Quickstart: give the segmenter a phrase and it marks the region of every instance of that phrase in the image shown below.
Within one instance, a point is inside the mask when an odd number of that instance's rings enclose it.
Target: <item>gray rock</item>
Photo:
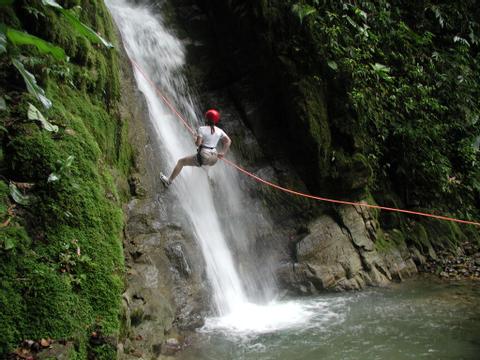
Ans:
[[[171,263],[179,274],[184,277],[188,278],[192,274],[192,270],[185,255],[185,252],[182,243],[178,242],[174,242],[176,243],[171,243],[167,244],[165,248],[166,254],[169,259]]]
[[[308,235],[302,238],[296,245],[296,255],[298,262],[294,267],[280,267],[277,272],[282,286],[287,289],[302,292],[312,293],[312,285],[316,291],[327,290],[334,290],[339,291],[360,289],[366,286],[384,286],[393,280],[402,280],[411,276],[418,271],[408,248],[403,244],[399,245],[381,253],[376,250],[374,241],[378,238],[379,224],[367,209],[350,206],[345,206],[338,209],[340,223],[336,222],[333,218],[327,215],[322,215],[310,224],[308,230]],[[420,255],[417,250],[417,258],[422,259]]]
[[[412,255],[412,258],[415,264],[418,265],[422,265],[422,266],[427,264],[427,261],[425,257],[420,252],[416,247],[413,246],[409,248]]]
[[[322,216],[310,226],[310,233],[297,244],[297,258],[300,264],[305,264],[310,271],[304,276],[315,286],[316,290],[335,289],[359,288],[359,284],[356,280],[352,280],[363,268],[361,258],[350,238],[349,234],[343,229],[329,216]]]
[[[317,293],[317,291],[310,279],[314,278],[311,268],[310,270],[305,264],[291,263],[285,263],[278,267],[276,271],[277,281],[280,287],[286,290],[286,295],[311,295]]]
[[[41,360],[55,359],[58,360],[66,360],[71,359],[75,352],[75,348],[73,342],[68,342],[64,345],[59,343],[55,343],[51,344],[49,348],[43,350],[37,354],[36,359]]]
[[[339,212],[344,225],[348,230],[355,246],[367,251],[374,251],[374,244],[371,238],[372,234],[376,237],[376,233],[375,229],[379,227],[366,210],[360,207],[349,206],[340,208]]]

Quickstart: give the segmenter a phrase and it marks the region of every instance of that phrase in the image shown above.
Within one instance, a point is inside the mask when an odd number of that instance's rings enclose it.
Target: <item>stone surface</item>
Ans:
[[[49,348],[43,350],[36,355],[36,359],[41,360],[48,360],[52,359],[61,360],[67,360],[71,359],[71,355],[75,353],[75,348],[73,342],[68,342],[65,344],[55,343],[51,344]]]
[[[310,232],[297,246],[297,258],[300,263],[305,263],[311,270],[315,277],[319,279],[320,288],[326,289],[334,287],[339,280],[344,278],[350,279],[356,275],[362,268],[361,259],[350,239],[346,231],[341,228],[330,216],[323,216],[311,226]]]
[[[381,252],[377,251],[375,244],[379,231],[379,227],[374,215],[368,209],[350,206],[345,206],[338,209],[337,221],[330,215],[321,215],[309,225],[309,234],[302,238],[296,245],[296,258],[298,263],[284,265],[276,269],[280,284],[290,292],[300,294],[309,294],[324,290],[356,290],[369,286],[383,286],[394,280],[400,281],[417,273],[417,267],[405,243]]]

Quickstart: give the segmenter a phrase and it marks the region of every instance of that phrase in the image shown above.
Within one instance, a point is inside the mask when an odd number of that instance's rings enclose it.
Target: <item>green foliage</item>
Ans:
[[[304,19],[317,13],[317,11],[313,6],[306,4],[294,4],[292,7],[292,11],[297,15],[301,23],[302,23]]]
[[[55,8],[62,9],[62,6],[58,4],[55,0],[42,0],[42,2],[44,5],[51,6]]]
[[[10,184],[10,194],[13,200],[18,204],[22,205],[27,206],[31,204],[31,198],[28,196],[23,195],[18,189],[15,184],[11,183]]]
[[[27,114],[28,119],[31,120],[40,122],[43,128],[44,129],[50,132],[58,132],[58,126],[54,125],[47,121],[41,112],[33,105],[29,103],[29,106]]]
[[[38,99],[46,109],[50,108],[52,106],[52,102],[45,96],[45,91],[38,85],[34,75],[27,71],[24,66],[20,61],[16,59],[12,59],[12,62],[22,76],[25,82],[28,91]]]
[[[6,52],[7,50],[7,40],[6,35],[2,28],[0,26],[0,54],[2,54]]]
[[[70,171],[69,170],[73,162],[74,158],[74,156],[70,156],[64,161],[58,161],[56,162],[60,165],[57,171],[50,174],[47,180],[47,182],[54,182],[60,180],[62,176],[66,176],[70,175]]]
[[[100,360],[108,360],[115,359],[117,356],[117,351],[115,347],[115,346],[108,344],[101,344],[103,345],[91,346],[90,349],[90,353],[93,354],[95,359]]]
[[[7,28],[6,35],[8,39],[12,44],[17,45],[32,45],[36,47],[41,53],[46,54],[50,54],[54,56],[58,60],[68,60],[68,59],[63,49],[48,42],[35,36],[29,34],[25,32],[15,30],[11,28]]]
[[[119,115],[116,107],[120,92],[117,55],[100,47],[92,47],[84,35],[70,25],[69,20],[57,9],[42,6],[40,1],[31,1],[26,9],[23,2],[17,2],[7,23],[18,31],[27,30],[34,36],[61,47],[72,57],[69,63],[46,55],[34,45],[16,49],[10,40],[8,52],[15,54],[21,49],[22,55],[12,61],[24,79],[29,92],[19,93],[22,78],[0,71],[1,94],[8,100],[8,120],[3,123],[7,131],[2,134],[1,150],[2,158],[1,176],[12,181],[15,191],[11,190],[6,182],[0,181],[0,297],[0,358],[24,340],[44,338],[70,339],[76,342],[76,359],[87,359],[88,352],[113,355],[113,349],[95,349],[88,347],[89,329],[100,329],[104,335],[114,336],[118,333],[124,267],[121,237],[123,222],[122,208],[111,173],[124,177],[130,170],[132,152],[126,141],[126,127]],[[83,5],[82,22],[99,27],[110,37],[114,37],[114,30],[108,18],[98,16],[109,16],[102,2],[84,0],[76,3]],[[39,94],[55,104],[40,112],[36,107]]]
[[[390,183],[408,206],[437,207],[443,211],[454,210],[466,217],[478,217],[480,167],[478,166],[480,153],[474,144],[480,133],[478,122],[480,116],[478,75],[480,71],[478,52],[480,25],[478,8],[473,0],[458,3],[425,1],[412,6],[400,1],[375,1],[365,0],[354,2],[344,0],[335,2],[327,1],[297,1],[292,8],[301,22],[308,16],[307,37],[302,41],[311,43],[298,47],[307,49],[313,46],[314,56],[320,56],[328,67],[330,77],[345,84],[348,103],[343,106],[354,110],[355,118],[348,124],[332,123],[333,128],[339,128],[343,134],[352,138],[358,148],[366,155],[373,170],[375,191],[382,191],[385,183]],[[301,61],[311,66],[315,61],[310,54],[300,51]]]
[[[92,42],[96,44],[101,43],[107,48],[111,48],[114,46],[102,37],[91,28],[82,22],[75,16],[73,12],[65,9],[61,6],[54,0],[42,0],[42,4],[53,7],[62,13],[62,14],[67,20],[71,26],[75,31],[89,39]]]

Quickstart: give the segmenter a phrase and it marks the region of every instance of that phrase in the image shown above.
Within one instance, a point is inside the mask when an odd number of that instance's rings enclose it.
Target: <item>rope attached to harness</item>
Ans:
[[[338,204],[364,207],[393,212],[403,213],[453,222],[478,226],[480,226],[480,222],[464,220],[446,216],[395,208],[376,205],[372,205],[367,203],[354,202],[332,199],[313,195],[300,192],[286,188],[263,179],[246,170],[238,165],[224,158],[221,158],[225,163],[241,172],[242,173],[263,184],[284,192],[294,195],[312,199],[320,201]],[[194,135],[195,132],[185,119],[176,109],[150,78],[146,74],[138,64],[132,59],[130,59],[132,63],[135,67],[150,84],[155,89],[157,93],[164,102],[181,121],[186,128]],[[196,157],[201,165],[200,146]]]

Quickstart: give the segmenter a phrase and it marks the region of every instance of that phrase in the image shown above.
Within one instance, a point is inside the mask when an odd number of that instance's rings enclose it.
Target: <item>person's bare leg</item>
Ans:
[[[196,155],[193,156],[185,157],[178,160],[178,161],[169,178],[169,182],[172,183],[173,181],[179,174],[182,170],[184,166],[197,166],[196,159],[195,160]]]

